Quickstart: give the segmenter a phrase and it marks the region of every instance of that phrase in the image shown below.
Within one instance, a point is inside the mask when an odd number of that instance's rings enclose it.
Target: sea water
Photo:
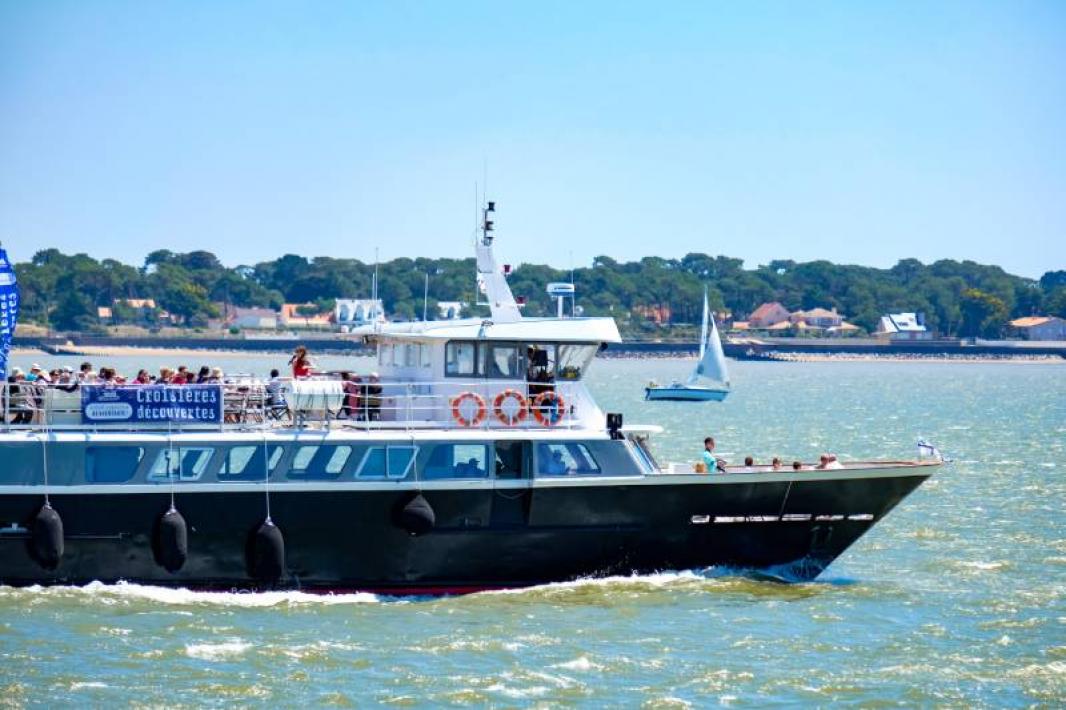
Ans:
[[[589,384],[605,409],[624,412],[628,423],[656,423],[666,429],[653,443],[662,460],[695,461],[704,435],[715,435],[724,458],[811,460],[827,450],[843,458],[913,458],[918,436],[934,441],[953,460],[831,566],[816,583],[763,582],[720,569],[668,571],[648,576],[571,581],[522,590],[442,598],[399,599],[362,594],[317,597],[301,593],[213,594],[130,585],[0,590],[0,705],[332,706],[551,705],[678,707],[717,705],[828,705],[1063,706],[1066,694],[1066,364],[898,362],[732,363],[734,391],[724,403],[644,403],[643,384],[686,375],[692,360],[597,360]],[[263,371],[284,357],[222,361],[227,370]],[[162,363],[158,358],[110,358],[122,371]],[[354,364],[341,358],[322,358],[324,367]]]

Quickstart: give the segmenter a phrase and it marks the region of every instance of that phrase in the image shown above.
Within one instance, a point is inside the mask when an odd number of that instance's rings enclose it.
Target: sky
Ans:
[[[496,201],[500,261],[586,266],[599,254],[623,260],[701,252],[743,258],[748,269],[781,258],[889,267],[900,259],[970,259],[1031,277],[1066,266],[1066,2],[536,2],[102,2],[0,2],[0,240],[17,262],[48,246],[139,265],[150,250],[211,250],[230,266],[295,254],[358,258],[469,256],[479,189]]]

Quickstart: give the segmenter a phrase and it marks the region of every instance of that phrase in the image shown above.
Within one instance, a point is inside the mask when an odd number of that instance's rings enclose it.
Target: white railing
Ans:
[[[514,380],[360,381],[323,377],[300,379],[282,379],[270,383],[252,378],[195,387],[216,389],[220,408],[210,421],[171,420],[137,421],[91,421],[86,415],[82,388],[119,390],[117,398],[132,398],[161,386],[26,382],[1,383],[2,415],[0,430],[179,430],[271,428],[297,426],[338,426],[367,429],[505,429],[604,428],[603,414],[581,382],[530,383]],[[189,385],[168,385],[167,389],[181,390]]]

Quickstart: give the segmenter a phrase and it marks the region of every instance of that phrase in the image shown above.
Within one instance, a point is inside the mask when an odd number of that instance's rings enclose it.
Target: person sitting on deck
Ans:
[[[704,439],[704,450],[702,453],[702,458],[703,462],[706,466],[708,471],[717,470],[724,473],[725,471],[726,461],[715,456],[713,452],[715,448],[715,440],[709,436]]]
[[[793,470],[797,471],[802,470],[803,467],[801,462],[799,461],[793,461],[792,466]]]
[[[772,470],[780,470],[782,467],[782,463],[779,457],[774,457],[772,461]]]
[[[753,467],[754,465],[754,460],[752,456],[749,456],[745,458],[744,465],[747,467]]]
[[[34,396],[32,384],[27,382],[24,372],[16,366],[8,378],[9,409],[13,414],[11,424],[28,424],[32,422],[36,411],[36,401]]]
[[[273,368],[270,373],[270,378],[266,385],[265,389],[267,396],[266,404],[269,416],[275,419],[279,419],[288,413],[288,405],[283,392],[283,381],[281,380],[279,370]]]
[[[149,373],[147,369],[142,368],[138,371],[137,375],[131,382],[131,384],[140,385],[144,385],[151,384],[151,378]]]

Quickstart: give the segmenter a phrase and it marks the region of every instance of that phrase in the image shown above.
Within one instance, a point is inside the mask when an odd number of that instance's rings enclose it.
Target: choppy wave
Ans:
[[[133,602],[151,602],[171,606],[210,606],[250,608],[262,608],[282,606],[364,604],[382,602],[382,597],[369,593],[333,594],[317,594],[295,591],[241,592],[202,591],[120,582],[115,584],[93,583],[81,586],[33,586],[22,588],[0,587],[0,602],[6,599],[25,599],[65,601],[90,598],[94,603],[109,605]]]

